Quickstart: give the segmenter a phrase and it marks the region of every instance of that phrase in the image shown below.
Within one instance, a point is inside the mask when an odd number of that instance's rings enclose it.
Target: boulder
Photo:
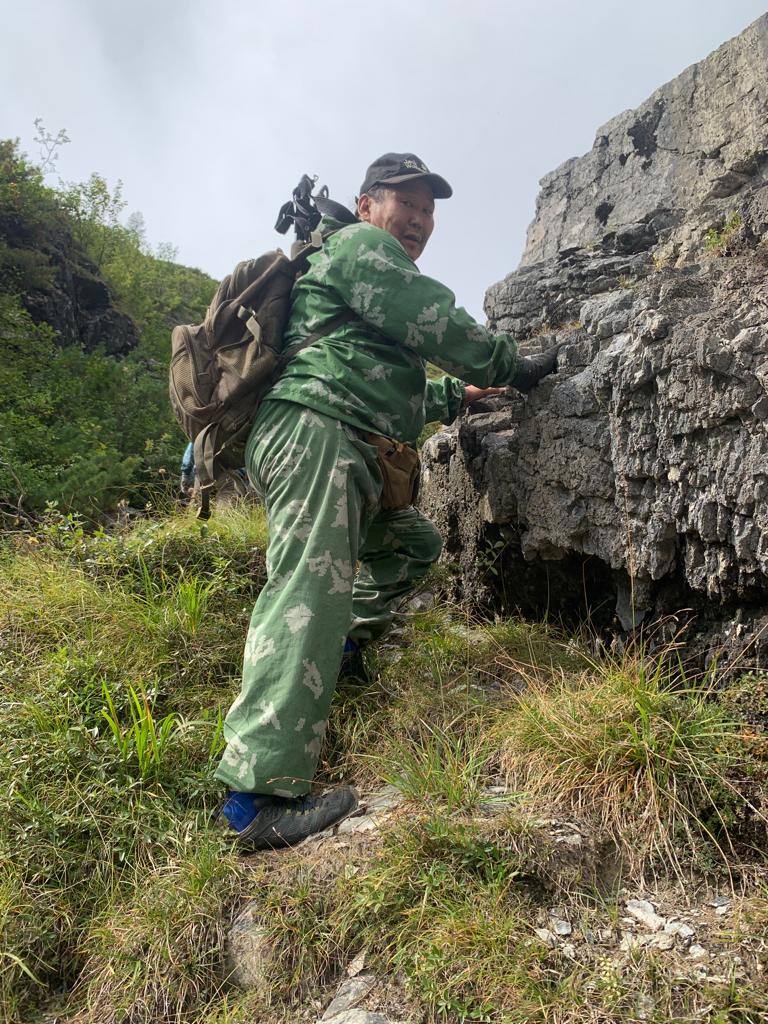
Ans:
[[[593,153],[546,178],[522,267],[489,290],[485,301],[491,329],[513,333],[528,353],[561,343],[558,371],[525,397],[512,393],[474,405],[453,427],[432,437],[425,446],[421,506],[444,532],[446,558],[460,565],[463,595],[478,605],[571,620],[588,617],[593,626],[625,632],[651,621],[665,623],[654,635],[666,642],[686,627],[691,653],[746,667],[764,667],[768,651],[768,183],[762,162],[730,192],[727,229],[711,232],[706,245],[673,262],[663,255],[685,227],[714,211],[712,165],[703,163],[696,190],[674,168],[704,141],[701,107],[707,97],[706,137],[720,139],[720,161],[732,171],[744,146],[768,145],[768,15],[709,58],[658,92],[641,109],[611,121],[607,149],[618,146],[622,133],[638,143],[631,158],[611,165],[612,229],[599,237],[582,215],[588,180],[594,197],[607,179]],[[553,182],[562,183],[561,202],[551,205]],[[758,53],[763,55],[744,78],[741,71]],[[658,217],[661,208],[676,210],[674,221]]]

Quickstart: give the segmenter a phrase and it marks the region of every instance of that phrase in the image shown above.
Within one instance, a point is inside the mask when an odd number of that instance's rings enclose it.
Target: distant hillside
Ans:
[[[0,388],[4,400],[0,409],[0,516],[17,518],[43,510],[48,502],[94,516],[124,500],[143,505],[174,480],[184,441],[171,415],[167,397],[167,366],[170,328],[174,323],[199,320],[217,283],[202,271],[177,265],[168,246],[154,254],[147,245],[140,215],[135,215],[123,226],[120,187],[111,192],[102,178],[94,174],[87,183],[54,190],[45,185],[40,169],[19,152],[17,142],[0,140]]]

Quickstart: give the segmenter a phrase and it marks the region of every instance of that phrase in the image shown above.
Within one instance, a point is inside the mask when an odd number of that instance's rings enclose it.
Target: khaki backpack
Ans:
[[[175,414],[187,438],[194,442],[194,457],[201,495],[200,519],[210,517],[210,495],[221,472],[242,467],[245,442],[259,403],[288,362],[283,353],[283,337],[290,309],[290,295],[296,277],[307,268],[307,256],[319,249],[325,239],[317,231],[292,260],[279,250],[268,252],[257,258],[239,263],[218,287],[201,325],[175,326],[171,335],[170,400]],[[292,349],[292,356],[356,316],[350,309],[328,322]]]

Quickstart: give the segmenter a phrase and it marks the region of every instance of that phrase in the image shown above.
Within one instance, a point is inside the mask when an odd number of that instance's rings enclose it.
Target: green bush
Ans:
[[[40,171],[19,153],[15,142],[0,142],[0,388],[4,397],[0,412],[0,512],[39,514],[49,502],[94,516],[125,499],[139,507],[173,491],[185,442],[171,412],[167,391],[170,328],[176,323],[200,320],[217,283],[202,272],[172,263],[167,245],[156,256],[147,245],[140,216],[133,216],[125,227],[118,219],[123,207],[120,182],[112,193],[100,175],[58,191],[45,186]],[[118,307],[135,321],[140,333],[139,347],[121,361],[100,350],[86,352],[76,346],[62,347],[48,324],[34,322],[23,306],[26,294],[51,287],[52,271],[47,252],[55,249],[74,266],[102,274]]]

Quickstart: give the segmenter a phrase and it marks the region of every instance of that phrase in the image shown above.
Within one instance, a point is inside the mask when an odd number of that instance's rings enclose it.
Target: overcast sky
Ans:
[[[658,87],[738,33],[765,11],[765,0],[579,0],[391,0],[379,5],[343,0],[228,0],[0,0],[0,137],[19,137],[29,156],[38,157],[33,120],[40,116],[51,132],[65,127],[72,141],[62,151],[58,169],[63,180],[85,180],[93,170],[123,183],[129,210],[143,212],[149,241],[175,244],[180,260],[221,278],[239,260],[283,243],[273,229],[278,210],[303,172],[318,176],[335,199],[351,205],[368,164],[386,150],[413,151],[454,185],[454,198],[438,203],[436,230],[419,266],[454,289],[459,303],[481,318],[484,290],[518,265],[541,176],[591,146],[598,127],[624,109],[636,106]]]

